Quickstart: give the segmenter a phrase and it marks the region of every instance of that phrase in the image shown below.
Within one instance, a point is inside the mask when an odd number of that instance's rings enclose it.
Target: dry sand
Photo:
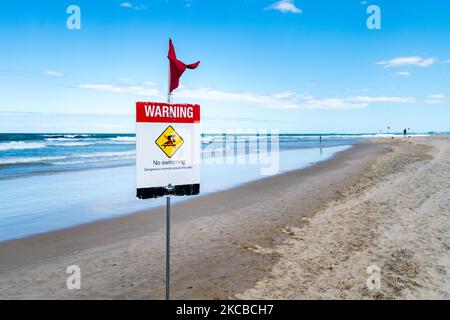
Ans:
[[[309,168],[253,182],[237,188],[187,201],[173,206],[172,243],[172,297],[186,299],[249,298],[306,299],[327,298],[448,298],[449,247],[450,145],[448,138],[439,139],[415,141],[382,140],[362,143],[332,159]],[[157,209],[26,238],[0,243],[0,299],[160,299],[164,297],[164,209]],[[66,285],[66,268],[73,263],[81,267],[81,290],[67,290]],[[366,267],[375,264],[381,268],[381,290],[369,291],[366,286]]]
[[[285,227],[291,238],[275,248],[256,248],[256,252],[263,254],[276,254],[281,257],[273,267],[270,274],[258,282],[255,287],[237,295],[238,298],[273,299],[417,299],[450,299],[450,142],[446,136],[439,139],[416,141],[385,141],[389,151],[374,161],[359,183],[344,191],[344,198],[330,203],[328,207],[309,219],[304,227]],[[368,277],[367,268],[374,265],[380,269],[380,288],[369,290],[366,281]]]

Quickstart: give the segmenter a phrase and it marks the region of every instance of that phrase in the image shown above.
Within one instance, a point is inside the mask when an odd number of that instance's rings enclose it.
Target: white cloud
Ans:
[[[445,95],[441,93],[437,94],[432,94],[427,96],[425,100],[425,103],[430,104],[441,104],[449,102],[449,98]]]
[[[368,107],[373,104],[382,103],[405,104],[416,103],[415,97],[409,97],[361,96],[342,98],[319,98],[307,93],[298,93],[290,91],[269,95],[261,95],[253,93],[234,93],[211,89],[210,88],[192,89],[184,88],[176,93],[177,98],[198,100],[198,99],[222,102],[241,103],[245,103],[252,104],[267,108],[282,109],[322,109],[345,110],[364,108]]]
[[[355,102],[376,103],[395,103],[402,104],[415,103],[416,99],[413,97],[406,97],[384,96],[375,96],[377,97],[369,96],[359,96],[355,97],[349,98],[349,100]]]
[[[279,99],[285,99],[294,97],[296,94],[296,93],[291,91],[288,91],[279,93],[273,95],[274,98]]]
[[[43,74],[51,77],[64,77],[64,74],[60,72],[51,70],[46,70],[48,71],[44,71]]]
[[[436,99],[445,99],[445,95],[443,94],[434,94],[426,96],[429,98]]]
[[[372,91],[368,88],[353,88],[347,87],[346,86],[345,91],[350,92],[367,92]]]
[[[75,85],[75,87],[88,90],[108,92],[119,93],[123,93],[134,94],[144,96],[159,96],[159,90],[154,88],[147,88],[144,86],[120,86],[112,84],[106,83],[87,83],[83,84],[79,84]]]
[[[268,95],[246,92],[229,92],[207,88],[191,89],[181,85],[175,94],[177,99],[188,99],[196,101],[201,100],[240,104],[245,104],[274,109],[314,109],[347,110],[365,108],[375,104],[383,103],[400,104],[408,104],[415,103],[416,99],[412,97],[380,96],[354,96],[342,98],[330,97],[320,98],[308,93],[299,93],[292,91],[287,91]],[[146,82],[142,85],[134,86],[129,85],[125,86],[109,83],[87,83],[74,85],[77,88],[102,92],[107,92],[121,94],[131,94],[143,96],[162,97],[160,91],[154,87],[154,82]]]
[[[436,63],[437,59],[433,57],[429,58],[425,58],[417,56],[412,56],[414,57],[400,57],[385,61],[381,61],[377,62],[378,65],[382,65],[386,68],[395,67],[412,66],[423,67],[428,67]]]
[[[125,3],[121,3],[120,6],[122,7],[129,8],[133,8],[133,5],[129,2],[123,2]]]
[[[398,76],[407,77],[411,76],[411,73],[406,71],[401,71],[403,72],[396,72],[395,75]]]
[[[308,99],[304,101],[305,107],[315,109],[324,109],[347,110],[363,108],[369,107],[369,103],[364,103],[352,101],[350,99],[332,98],[318,99],[314,98],[312,99]]]
[[[276,98],[272,96],[264,95],[260,95],[252,93],[233,93],[207,88],[193,89],[189,89],[185,88],[176,93],[177,97],[189,99],[200,99],[224,102],[249,103],[269,107],[284,109],[295,109],[299,106],[293,101]]]
[[[283,13],[291,13],[298,14],[302,13],[302,10],[296,6],[293,0],[281,0],[276,2],[265,8],[267,10],[275,10],[279,11]]]
[[[124,2],[119,5],[122,7],[137,10],[145,10],[148,8],[144,5],[140,4],[136,5],[130,2]]]

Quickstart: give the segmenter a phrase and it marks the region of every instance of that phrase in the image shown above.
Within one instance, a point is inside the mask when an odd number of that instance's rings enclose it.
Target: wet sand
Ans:
[[[172,297],[183,299],[223,299],[241,297],[267,297],[252,290],[263,279],[270,277],[274,267],[283,259],[283,253],[272,249],[286,244],[292,237],[291,227],[302,228],[305,224],[304,217],[311,217],[327,208],[329,204],[347,197],[347,192],[360,182],[375,160],[390,151],[386,147],[391,141],[367,141],[337,155],[333,158],[308,168],[256,181],[239,187],[180,203],[172,207]],[[0,299],[164,299],[165,241],[164,232],[165,212],[163,208],[147,211],[21,239],[0,243]],[[66,267],[76,264],[81,268],[81,290],[68,290],[66,286]],[[257,248],[271,248],[272,252],[260,254]]]

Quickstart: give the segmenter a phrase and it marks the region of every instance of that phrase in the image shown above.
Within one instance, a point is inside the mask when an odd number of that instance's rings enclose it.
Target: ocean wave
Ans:
[[[203,149],[202,149],[201,153],[204,154],[214,153],[227,151],[233,149],[230,147],[218,147],[210,148],[212,147],[207,147]]]
[[[35,149],[45,148],[46,146],[45,144],[41,143],[29,143],[21,141],[13,141],[15,142],[1,143],[0,146],[0,151],[16,150]]]
[[[110,138],[110,140],[115,141],[127,141],[134,142],[136,141],[136,137],[113,137],[115,138]]]
[[[30,157],[16,158],[12,158],[0,159],[0,165],[7,165],[24,164],[28,164],[45,163],[49,164],[51,161],[56,160],[61,160],[67,158],[64,156],[55,156],[51,157]]]
[[[364,138],[381,138],[385,137],[389,138],[392,137],[396,137],[403,136],[403,133],[391,133],[393,134],[387,133],[380,133],[378,134],[364,134],[358,135],[355,137]],[[409,133],[406,135],[416,137],[426,137],[430,135],[428,134],[419,134]]]
[[[320,136],[324,139],[331,140],[354,139],[362,138],[385,137],[395,137],[402,136],[404,133],[370,133],[366,134],[292,134],[288,135],[284,134],[275,134],[269,135],[263,134],[257,135],[251,134],[247,135],[243,134],[215,135],[202,136],[201,140],[204,145],[215,143],[217,144],[227,142],[227,143],[240,142],[268,141],[273,140],[278,140],[281,142],[310,141],[314,141],[318,140]],[[407,134],[415,137],[428,136],[430,134],[422,134],[409,133]]]
[[[67,164],[71,164],[71,162],[83,163],[90,162],[96,162],[116,160],[125,160],[134,159],[135,155],[135,151],[126,151],[122,152],[100,152],[81,154],[77,154],[65,156],[58,156],[36,157],[20,157],[8,158],[0,159],[0,165],[4,166],[7,165],[40,164],[59,165]]]
[[[92,136],[82,136],[76,135],[68,137],[62,136],[49,137],[45,138],[45,141],[52,142],[59,142],[63,143],[66,142],[65,146],[71,146],[68,144],[73,142],[78,141],[78,143],[85,143],[96,144],[134,144],[137,138],[133,137],[106,137],[98,136],[100,137]],[[75,146],[75,144],[72,145]]]
[[[81,154],[70,157],[64,158],[68,161],[60,161],[52,163],[54,165],[75,165],[80,164],[100,162],[111,161],[126,160],[130,160],[135,159],[135,151],[126,151],[122,152],[101,152],[86,154]]]
[[[77,139],[90,137],[93,135],[89,134],[46,134],[48,135],[43,135],[44,137],[49,138],[58,138],[73,139]]]
[[[123,157],[128,156],[135,155],[135,151],[121,151],[117,152],[97,152],[84,154],[80,154],[72,156],[72,158],[95,158],[104,157],[102,158],[109,157]]]
[[[47,145],[52,146],[70,147],[77,146],[84,146],[93,145],[96,143],[94,142],[66,142],[60,141],[62,142],[56,142],[50,143]]]
[[[81,140],[81,138],[69,138],[61,137],[57,137],[55,138],[47,138],[44,140],[49,141],[74,141]]]
[[[216,139],[216,137],[212,136],[204,136],[201,138],[201,142],[207,144],[214,142]]]
[[[105,159],[93,158],[94,159],[90,159],[67,161],[61,161],[52,163],[52,165],[75,165],[84,164],[101,162],[105,162]],[[118,161],[129,160],[133,160],[136,158],[133,156],[129,156],[127,157],[123,157],[111,159],[108,160],[110,161]]]

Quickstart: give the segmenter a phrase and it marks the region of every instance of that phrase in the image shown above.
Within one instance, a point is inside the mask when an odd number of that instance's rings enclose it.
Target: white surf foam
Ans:
[[[45,144],[41,143],[31,143],[20,141],[12,141],[14,142],[2,143],[0,145],[0,151],[16,150],[35,149],[45,148],[46,146]]]
[[[30,157],[16,158],[12,158],[0,159],[0,165],[8,165],[19,164],[36,163],[49,162],[53,160],[59,160],[66,159],[66,157],[64,156],[55,156],[53,157]]]

